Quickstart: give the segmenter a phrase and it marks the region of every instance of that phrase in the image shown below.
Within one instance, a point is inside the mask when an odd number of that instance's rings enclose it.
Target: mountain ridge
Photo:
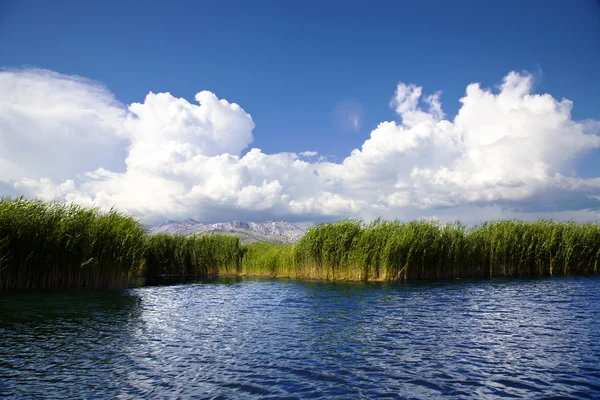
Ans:
[[[305,231],[294,224],[284,221],[245,222],[241,221],[220,222],[211,224],[206,224],[190,219],[179,221],[170,220],[163,223],[149,227],[148,228],[150,234],[166,233],[169,234],[197,235],[216,234],[232,234],[240,237],[243,243],[248,243],[260,241],[274,243],[295,243],[304,235]]]

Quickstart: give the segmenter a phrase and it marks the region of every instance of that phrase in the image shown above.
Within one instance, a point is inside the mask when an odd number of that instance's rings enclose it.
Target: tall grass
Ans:
[[[528,222],[511,220],[484,223],[467,230],[465,226],[459,223],[444,225],[435,222],[417,221],[406,223],[378,220],[366,226],[357,221],[345,220],[337,223],[327,223],[311,228],[295,247],[296,270],[312,270],[317,277],[323,279],[378,280],[403,280],[527,275],[551,275],[598,272],[598,261],[600,257],[600,226],[594,223],[580,224],[572,222],[538,221]]]
[[[473,248],[474,252],[483,268],[479,269],[477,276],[518,275],[553,275],[598,272],[598,262],[600,255],[600,225],[593,223],[579,224],[572,222],[538,221],[531,222],[513,221],[502,221],[498,222],[488,222],[474,228],[469,234],[470,244]]]
[[[406,223],[377,220],[365,226],[360,221],[344,220],[336,223],[325,223],[311,228],[297,244],[292,246],[256,245],[248,250],[242,264],[247,265],[254,275],[285,276],[299,278],[338,280],[409,280],[526,275],[551,275],[598,272],[598,261],[600,257],[600,228],[596,223],[578,224],[571,222],[539,221],[527,222],[510,220],[484,223],[469,229],[459,223],[445,225],[433,222],[415,221]]]
[[[243,255],[239,274],[247,276],[280,277],[297,277],[297,272],[295,271],[294,252],[294,245],[283,245],[260,242],[245,245],[243,248]]]
[[[513,220],[482,223],[469,229],[459,223],[446,225],[424,221],[403,222],[377,220],[367,225],[351,219],[315,226],[295,245],[256,243],[242,246],[238,237],[226,235],[190,236],[159,234],[150,236],[136,220],[126,215],[112,211],[106,213],[73,205],[64,205],[19,199],[0,199],[0,291],[43,288],[95,288],[125,286],[134,276],[205,276],[213,274],[283,277],[336,280],[405,280],[530,275],[557,275],[598,272],[600,253],[600,226],[594,223],[580,224],[572,222],[538,221],[526,222]]]
[[[87,209],[74,205],[64,205],[19,199],[5,199],[0,199],[0,291],[26,289],[49,288],[95,288],[119,286],[136,274],[142,260],[144,230],[134,218],[115,212],[101,213],[95,209]]]
[[[228,274],[238,274],[242,253],[239,237],[228,235],[190,236],[163,234],[146,236],[144,253],[145,267],[144,274],[150,277],[164,275],[195,276],[206,276],[219,273]]]
[[[239,238],[234,236],[218,235],[195,237],[187,237],[175,235],[149,235],[139,222],[129,216],[113,211],[103,213],[96,209],[83,208],[76,205],[67,205],[32,200],[0,198],[0,291],[36,289],[125,287],[134,277],[144,276],[149,277],[166,275],[201,276],[218,273],[235,274],[239,272],[242,250]]]

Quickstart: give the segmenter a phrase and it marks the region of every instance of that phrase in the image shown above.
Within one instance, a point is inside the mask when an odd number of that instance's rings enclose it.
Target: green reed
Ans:
[[[539,221],[528,222],[511,220],[484,223],[468,230],[460,223],[446,224],[424,221],[402,222],[377,220],[367,226],[357,221],[344,220],[336,223],[327,223],[311,228],[295,247],[295,270],[313,270],[312,276],[321,279],[378,280],[404,280],[529,275],[551,275],[598,272],[598,260],[600,256],[600,226],[594,223],[578,224],[573,222]]]
[[[205,276],[217,273],[238,274],[242,255],[242,248],[238,237],[223,235],[196,236],[187,237],[175,235],[149,235],[139,222],[129,216],[113,211],[103,213],[96,209],[34,200],[0,198],[0,291],[33,289],[122,287],[128,285],[134,277],[144,276],[149,277],[165,275]]]
[[[600,226],[595,223],[558,222],[542,220],[529,222],[510,220],[483,223],[469,229],[460,223],[446,224],[424,221],[401,222],[377,220],[369,224],[354,220],[326,223],[310,228],[296,245],[260,243],[241,245],[239,237],[229,235],[184,236],[163,234],[151,235],[132,217],[113,211],[103,213],[95,209],[30,200],[0,198],[0,291],[45,288],[94,288],[126,286],[134,277],[176,276],[237,275],[336,280],[407,280],[529,275],[560,275],[598,272],[598,261],[600,257]]]
[[[181,235],[157,234],[147,236],[145,240],[145,250],[144,254],[145,266],[144,275],[149,276],[174,275],[185,276],[206,276],[219,273],[226,274],[238,274],[242,253],[239,237],[228,235],[185,236]]]
[[[114,211],[102,213],[95,209],[86,209],[76,205],[65,205],[20,199],[5,199],[0,199],[0,291],[10,290],[46,288],[94,288],[120,286],[136,274],[142,261],[143,249],[141,245],[145,232],[138,222],[130,217]]]
[[[295,270],[294,255],[294,245],[283,245],[261,242],[244,245],[240,274],[247,276],[280,277],[295,277],[297,274]]]

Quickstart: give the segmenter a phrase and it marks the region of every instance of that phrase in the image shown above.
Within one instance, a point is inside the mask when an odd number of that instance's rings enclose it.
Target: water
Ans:
[[[30,293],[6,295],[0,298],[0,396],[23,398],[235,398],[534,398],[563,397],[576,398],[600,398],[600,276],[529,279],[511,279],[405,284],[336,284],[267,280],[235,280],[140,288],[120,291]]]

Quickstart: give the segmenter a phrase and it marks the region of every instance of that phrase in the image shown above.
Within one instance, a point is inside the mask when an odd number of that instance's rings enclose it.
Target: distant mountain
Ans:
[[[243,222],[237,221],[209,224],[203,224],[191,219],[179,222],[175,221],[169,221],[149,228],[150,234],[162,233],[191,235],[192,234],[202,235],[209,234],[230,234],[239,236],[244,244],[258,241],[262,241],[274,243],[295,243],[304,235],[305,231],[293,224],[282,221],[250,222]]]
[[[162,233],[173,234],[177,234],[190,235],[194,233],[199,229],[205,225],[192,219],[188,219],[180,222],[170,220],[162,224],[156,225],[149,228],[150,234]]]

